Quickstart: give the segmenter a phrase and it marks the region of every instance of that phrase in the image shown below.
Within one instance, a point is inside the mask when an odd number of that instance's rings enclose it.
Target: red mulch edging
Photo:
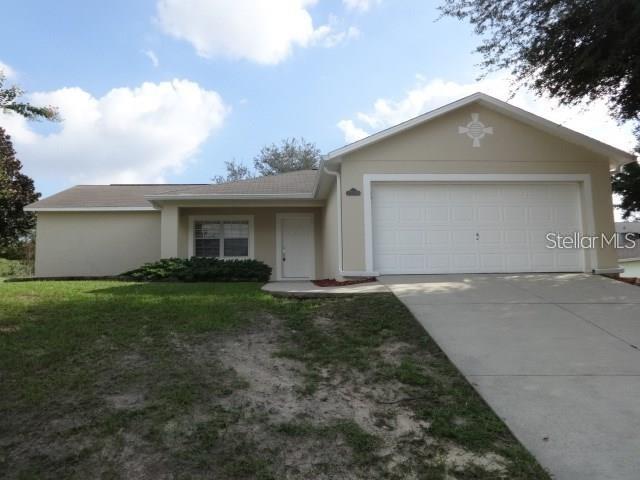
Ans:
[[[377,278],[373,277],[366,278],[354,280],[338,281],[335,279],[330,279],[314,280],[313,282],[316,286],[321,287],[327,287],[346,286],[367,283],[375,282]]]
[[[618,277],[617,279],[620,281],[633,285],[640,286],[640,278],[636,277]]]

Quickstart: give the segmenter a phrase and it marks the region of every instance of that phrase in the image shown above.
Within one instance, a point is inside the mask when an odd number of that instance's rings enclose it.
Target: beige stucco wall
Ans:
[[[179,208],[180,215],[178,237],[178,248],[179,256],[186,258],[188,254],[189,224],[189,216],[198,215],[252,215],[254,219],[254,254],[255,258],[271,266],[273,270],[272,278],[276,278],[276,213],[314,213],[314,218],[316,277],[321,279],[324,275],[323,248],[323,208],[311,207],[302,208],[288,207],[276,207],[256,208],[252,207],[238,208],[204,208]]]
[[[323,276],[326,278],[335,278],[339,276],[338,267],[338,211],[336,192],[336,182],[334,178],[333,185],[328,194],[322,220],[323,227],[323,235],[322,239],[323,247]]]
[[[160,214],[156,212],[116,212],[66,213],[39,212],[37,218],[35,272],[37,276],[96,276],[115,275],[160,258]]]
[[[596,232],[610,233],[614,231],[611,194],[607,159],[603,157],[486,108],[477,106],[470,106],[450,113],[440,118],[394,136],[345,156],[341,168],[342,175],[343,233],[343,268],[347,271],[365,271],[364,230],[364,206],[363,197],[346,197],[345,192],[353,187],[363,191],[363,174],[386,173],[435,173],[558,174],[590,174],[592,187],[592,198],[583,198],[583,204],[592,207]],[[471,113],[479,113],[481,122],[494,128],[494,134],[485,136],[479,148],[473,148],[471,139],[458,133],[458,128],[470,122]],[[611,247],[596,252],[596,265],[588,264],[589,268],[608,268],[617,266],[617,255]],[[589,225],[585,217],[582,225]]]

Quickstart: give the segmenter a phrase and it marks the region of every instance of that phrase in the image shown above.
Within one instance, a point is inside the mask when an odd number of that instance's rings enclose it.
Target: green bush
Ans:
[[[145,281],[222,282],[240,282],[244,281],[267,282],[270,277],[272,269],[263,262],[256,260],[225,260],[213,258],[205,258],[193,257],[189,259],[174,258],[161,260],[157,262],[148,263],[134,270],[124,273],[123,276],[136,280]]]
[[[0,258],[0,277],[26,277],[32,275],[32,271],[28,263],[20,260],[12,260],[4,258]]]

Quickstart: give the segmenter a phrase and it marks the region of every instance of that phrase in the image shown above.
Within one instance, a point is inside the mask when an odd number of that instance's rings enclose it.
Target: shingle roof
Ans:
[[[313,194],[317,179],[318,174],[318,170],[302,170],[300,171],[290,172],[271,176],[267,176],[227,183],[184,186],[173,189],[169,189],[161,195],[239,195],[243,194],[256,195],[271,195],[275,194],[282,195]]]
[[[262,195],[283,194],[281,195],[313,194],[318,174],[317,170],[306,170],[278,175],[221,184],[123,184],[101,185],[78,185],[31,204],[26,208],[30,210],[53,209],[137,209],[153,208],[146,196],[151,195],[181,196],[202,195]]]

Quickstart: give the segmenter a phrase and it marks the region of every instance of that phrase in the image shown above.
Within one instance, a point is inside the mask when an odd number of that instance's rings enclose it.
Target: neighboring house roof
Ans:
[[[277,196],[279,198],[313,198],[317,182],[318,170],[306,170],[221,184],[137,184],[125,185],[121,184],[103,185],[78,185],[26,206],[25,211],[138,211],[155,210],[152,201],[167,199],[212,198],[253,198]]]
[[[168,189],[164,192],[148,194],[146,198],[150,200],[162,200],[175,199],[236,197],[240,196],[263,197],[275,196],[282,197],[313,197],[318,179],[319,174],[318,170],[300,170],[271,176],[267,176],[227,183],[189,186],[184,186],[172,189]]]
[[[616,249],[619,261],[630,260],[636,260],[640,259],[640,240],[637,240],[634,248],[620,248]]]
[[[615,228],[616,232],[621,233],[626,233],[630,232],[635,233],[640,233],[640,221],[636,222],[615,222]]]
[[[638,238],[634,239],[632,243],[624,238],[620,239],[629,246],[634,248],[617,248],[616,251],[620,261],[640,259],[640,222],[615,222],[615,228],[617,233],[622,234],[633,233],[638,234]]]
[[[611,168],[616,168],[636,160],[634,155],[599,141],[588,136],[567,128],[483,93],[478,92],[404,122],[333,151],[327,155],[327,161],[331,163],[341,161],[341,157],[414,127],[438,118],[452,111],[473,103],[479,104],[565,140],[606,156],[609,160]]]

